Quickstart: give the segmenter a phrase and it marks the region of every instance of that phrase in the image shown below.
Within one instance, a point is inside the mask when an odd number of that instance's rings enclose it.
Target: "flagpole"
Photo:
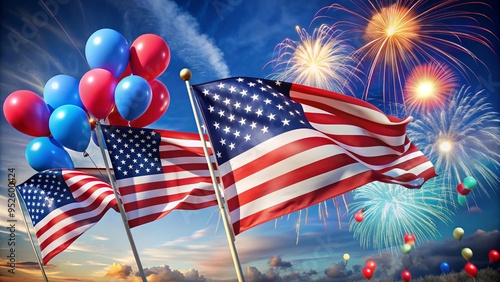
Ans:
[[[44,279],[47,282],[49,281],[47,276],[42,262],[34,243],[29,226],[28,225],[22,206],[24,205],[25,209],[26,207],[24,201],[20,195],[19,196],[19,192],[16,188],[16,193],[15,195],[17,199],[17,200],[20,204],[20,207],[21,215],[23,218],[29,239],[34,252],[41,271]]]
[[[117,203],[118,208],[121,215],[122,221],[135,259],[143,282],[147,282],[146,276],[144,272],[134,240],[132,235],[122,203],[117,190],[115,181],[111,174],[109,166],[106,155],[104,149],[103,140],[104,136],[102,132],[101,126],[99,122],[96,122],[96,133],[99,146],[104,162],[107,174],[115,196]]]
[[[225,229],[227,238],[231,253],[237,276],[239,282],[244,282],[244,278],[242,272],[241,264],[240,264],[236,248],[234,242],[234,234],[228,220],[228,216],[224,207],[222,200],[213,168],[212,163],[209,156],[207,147],[206,143],[201,127],[199,119],[194,101],[194,97],[189,80],[190,80],[192,75],[189,69],[186,68],[181,70],[180,75],[181,79],[185,81],[190,100],[193,113],[196,123],[198,132],[200,136],[200,140],[202,141],[203,149],[209,170],[215,193]]]

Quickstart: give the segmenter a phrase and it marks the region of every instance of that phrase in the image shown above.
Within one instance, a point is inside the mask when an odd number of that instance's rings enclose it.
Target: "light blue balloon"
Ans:
[[[32,140],[28,145],[25,151],[25,156],[28,163],[32,168],[39,172],[49,169],[64,168],[74,169],[74,165],[72,160],[70,156],[66,150],[54,139],[49,137],[40,137]]]
[[[136,119],[145,113],[151,103],[152,97],[152,89],[148,82],[140,76],[132,75],[124,78],[119,82],[115,90],[115,101],[116,107],[121,116],[126,120],[131,121]]]
[[[446,274],[450,272],[450,267],[448,263],[447,262],[443,262],[440,264],[440,268],[443,274]]]
[[[112,29],[107,28],[98,30],[91,35],[87,41],[85,49],[85,55],[88,63],[91,68],[101,68],[109,71],[117,78],[119,78],[125,70],[128,64],[129,58],[129,45],[126,39],[118,32]]]
[[[466,197],[462,195],[458,194],[457,196],[457,200],[460,205],[464,206],[466,203]]]
[[[70,149],[81,152],[85,151],[90,143],[91,133],[91,129],[87,114],[80,108],[74,105],[65,105],[56,109],[51,115],[49,121],[49,128],[54,139],[56,140],[62,145]]]
[[[61,74],[53,77],[47,81],[44,87],[44,100],[51,108],[53,110],[61,106],[68,104],[75,105],[85,110],[85,108],[81,100],[79,93],[79,81],[75,78],[68,75]]]

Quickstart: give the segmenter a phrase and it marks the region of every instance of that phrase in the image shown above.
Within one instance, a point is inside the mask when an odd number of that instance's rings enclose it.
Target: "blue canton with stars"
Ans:
[[[68,204],[76,202],[72,194],[62,176],[61,170],[53,170],[51,171],[46,171],[36,174],[22,184],[17,187],[25,203],[28,212],[34,225],[45,218],[50,212]]]
[[[283,82],[252,78],[231,78],[192,86],[197,96],[198,103],[205,119],[207,129],[219,163],[223,163],[270,138],[291,130],[302,128],[312,128],[306,119],[301,105],[290,99],[289,92],[292,84]]]
[[[113,167],[116,179],[122,179],[140,176],[151,175],[163,173],[161,164],[159,148],[161,141],[161,137],[159,133],[151,129],[137,128],[118,126],[102,126],[106,144]]]

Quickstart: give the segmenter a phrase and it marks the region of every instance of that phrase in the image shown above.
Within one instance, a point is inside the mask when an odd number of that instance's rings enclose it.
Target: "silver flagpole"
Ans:
[[[111,186],[112,186],[119,210],[127,236],[137,264],[143,282],[147,282],[146,276],[143,269],[139,256],[127,219],[120,196],[119,196],[114,178],[111,174],[109,166],[106,155],[104,149],[103,140],[104,136],[99,122],[96,122],[96,132],[98,142],[108,176]]]
[[[26,208],[24,201],[16,187],[16,193],[15,195],[17,199],[18,203],[20,203],[20,207],[21,215],[23,218],[29,239],[34,252],[41,271],[44,279],[47,282],[49,281],[47,276],[42,262],[33,240],[30,229],[28,224],[23,210],[23,206]],[[31,222],[31,217],[30,220]]]
[[[232,228],[229,224],[227,213],[226,213],[217,183],[211,160],[208,153],[208,149],[206,143],[199,120],[194,101],[194,96],[192,92],[191,86],[189,81],[192,76],[190,70],[185,68],[181,70],[180,75],[181,79],[185,81],[191,104],[193,113],[196,123],[198,132],[200,136],[200,140],[202,141],[204,154],[208,165],[212,182],[225,229],[227,238],[231,253],[237,276],[239,282],[244,282],[244,278],[242,272],[241,264],[240,264],[236,248],[234,242],[234,237]]]

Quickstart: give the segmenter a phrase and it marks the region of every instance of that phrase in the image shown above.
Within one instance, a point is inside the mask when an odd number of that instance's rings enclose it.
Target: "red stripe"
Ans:
[[[136,218],[128,220],[129,225],[131,228],[147,223],[157,220],[165,216],[173,210],[175,209],[188,210],[197,210],[217,205],[217,200],[212,200],[214,201],[209,201],[201,203],[194,204],[183,202],[179,203],[178,205],[173,208],[166,211],[157,213],[149,214]]]
[[[369,182],[373,181],[373,175],[371,171],[367,171],[326,186],[312,192],[278,203],[275,205],[266,209],[263,209],[256,213],[237,221],[233,221],[233,227],[235,234],[238,234],[253,227],[269,220],[298,210],[321,202],[334,197],[348,192]]]

